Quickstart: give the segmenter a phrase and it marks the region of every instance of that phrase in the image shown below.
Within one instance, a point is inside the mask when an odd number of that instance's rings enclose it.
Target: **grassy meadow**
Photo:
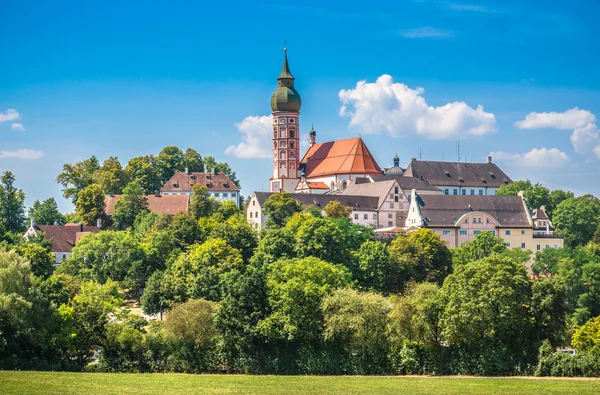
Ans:
[[[161,394],[283,394],[287,395],[306,394],[434,394],[438,395],[453,394],[499,394],[503,395],[524,394],[530,395],[577,394],[600,394],[600,380],[590,379],[491,378],[455,377],[426,377],[338,376],[270,376],[214,375],[155,374],[120,374],[2,371],[0,375],[0,394],[6,395],[19,394]]]

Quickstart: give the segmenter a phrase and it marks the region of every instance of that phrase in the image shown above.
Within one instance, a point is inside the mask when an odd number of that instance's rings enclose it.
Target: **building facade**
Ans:
[[[28,239],[33,236],[43,234],[44,239],[49,240],[52,244],[52,253],[55,257],[55,264],[60,264],[65,259],[72,255],[72,249],[80,238],[88,234],[95,233],[101,231],[102,224],[101,220],[98,220],[97,226],[85,226],[81,224],[51,225],[38,225],[32,220],[31,225],[25,233],[23,238]]]
[[[178,172],[173,175],[170,180],[165,183],[161,190],[161,195],[187,195],[188,197],[192,195],[192,187],[195,185],[206,186],[210,196],[221,202],[229,200],[234,201],[239,207],[241,203],[240,189],[222,172],[188,172],[187,170],[184,172]]]

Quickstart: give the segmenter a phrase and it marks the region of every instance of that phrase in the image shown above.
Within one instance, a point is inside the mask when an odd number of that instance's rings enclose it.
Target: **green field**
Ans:
[[[269,376],[213,375],[152,374],[100,374],[37,372],[6,372],[0,372],[0,394],[254,394],[283,394],[287,395],[304,394],[453,394],[532,394],[600,394],[600,381],[590,379],[492,378],[426,377],[302,376]]]

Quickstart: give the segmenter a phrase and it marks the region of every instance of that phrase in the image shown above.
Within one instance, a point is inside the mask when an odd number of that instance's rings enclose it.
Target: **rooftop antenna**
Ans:
[[[457,162],[460,162],[461,158],[460,153],[460,142],[458,139],[456,143],[457,157]]]
[[[442,153],[442,163],[444,160],[444,153]]]
[[[420,161],[422,158],[422,150],[423,149],[419,148],[419,152],[418,157]]]

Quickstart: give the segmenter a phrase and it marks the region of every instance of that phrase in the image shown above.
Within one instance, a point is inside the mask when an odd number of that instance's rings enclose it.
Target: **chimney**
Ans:
[[[188,174],[189,176],[189,169],[186,165],[185,170],[185,174]]]
[[[102,220],[103,219],[99,218],[97,220],[97,228],[102,229]]]
[[[79,224],[78,227],[79,225],[79,232],[83,232],[83,226],[84,228],[83,224]]]
[[[155,197],[160,197],[161,195],[159,190],[155,190],[155,194],[154,192]]]
[[[493,156],[489,155],[487,157],[487,163],[490,164],[492,163],[492,157]]]

